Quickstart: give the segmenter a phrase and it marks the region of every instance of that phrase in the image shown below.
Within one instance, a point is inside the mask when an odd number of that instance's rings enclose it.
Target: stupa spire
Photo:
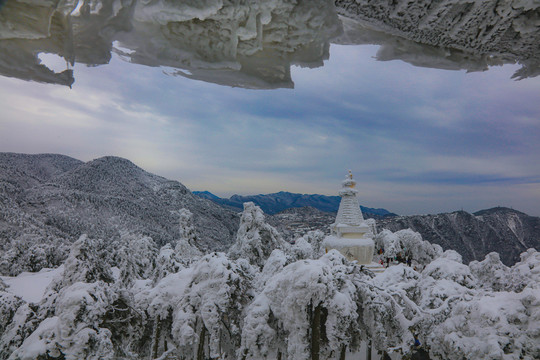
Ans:
[[[342,183],[342,188],[339,192],[339,194],[342,198],[340,204],[337,216],[335,221],[335,225],[342,224],[352,226],[360,226],[364,220],[358,201],[357,196],[358,191],[354,187],[356,186],[356,182],[353,178],[351,170],[349,170],[349,173],[346,178]]]

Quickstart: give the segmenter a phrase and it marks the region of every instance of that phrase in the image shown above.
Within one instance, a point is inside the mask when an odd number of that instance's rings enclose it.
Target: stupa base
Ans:
[[[378,263],[373,262],[370,264],[364,265],[360,265],[367,269],[376,274],[378,274],[384,272],[386,268],[382,265]]]

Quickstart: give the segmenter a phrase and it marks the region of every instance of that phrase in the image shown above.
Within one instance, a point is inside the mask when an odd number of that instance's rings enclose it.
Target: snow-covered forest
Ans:
[[[395,261],[382,273],[376,275],[362,266],[349,262],[336,249],[326,253],[320,245],[325,235],[319,231],[309,232],[291,244],[283,240],[275,229],[266,223],[263,212],[252,203],[245,203],[236,240],[227,252],[205,252],[198,247],[191,214],[186,208],[177,212],[180,238],[159,248],[150,237],[125,232],[113,241],[82,236],[72,244],[67,258],[45,289],[44,294],[33,298],[15,295],[10,286],[19,278],[4,277],[0,285],[0,359],[343,359],[359,352],[362,344],[369,344],[372,353],[411,358],[420,352],[429,354],[432,359],[540,359],[540,254],[532,248],[521,255],[521,261],[510,267],[503,264],[496,253],[491,253],[482,261],[465,265],[457,252],[423,241],[419,234],[407,229],[393,233],[386,230],[375,236],[376,255],[392,258],[406,252],[413,260],[411,266]]]

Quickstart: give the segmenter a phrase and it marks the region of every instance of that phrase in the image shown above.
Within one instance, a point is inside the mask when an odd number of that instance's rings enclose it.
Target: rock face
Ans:
[[[379,228],[384,228],[394,231],[409,228],[420,233],[424,240],[441,245],[444,250],[451,249],[455,250],[461,254],[465,263],[475,260],[481,261],[489,253],[494,251],[499,253],[503,264],[512,265],[519,260],[519,254],[530,248],[540,249],[540,218],[530,216],[516,210],[500,207],[480,211],[473,214],[462,211],[432,215],[405,216],[377,221]]]
[[[335,3],[340,15],[365,22],[371,27],[417,43],[453,50],[459,50],[487,66],[508,62],[512,58],[523,66],[513,77],[522,78],[540,75],[540,53],[538,45],[540,41],[539,12],[537,2],[516,0],[495,1],[451,0],[434,1],[430,0],[410,1],[401,0],[391,1],[348,0],[336,0]],[[467,57],[453,52],[452,57],[463,57],[465,61]]]
[[[31,155],[0,153],[0,239],[2,247],[13,240],[30,236],[41,240],[51,237],[75,241],[83,232],[94,238],[113,239],[122,231],[134,232],[152,237],[158,244],[163,244],[180,238],[180,209],[185,208],[192,212],[198,240],[198,245],[209,250],[224,250],[232,243],[238,227],[238,213],[217,206],[213,203],[195,196],[183,184],[148,173],[127,160],[116,157],[105,157],[85,163],[69,157],[60,155]]]

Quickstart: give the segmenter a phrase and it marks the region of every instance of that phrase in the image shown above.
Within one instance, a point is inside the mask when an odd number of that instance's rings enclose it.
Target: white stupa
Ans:
[[[364,220],[358,201],[357,196],[358,191],[354,188],[356,184],[353,178],[350,170],[348,175],[342,183],[342,188],[339,192],[341,200],[337,216],[335,221],[331,226],[331,235],[327,236],[323,243],[327,252],[331,249],[335,249],[339,251],[349,260],[356,260],[358,264],[367,265],[371,265],[373,257],[374,247],[373,235],[372,231],[373,225]]]

